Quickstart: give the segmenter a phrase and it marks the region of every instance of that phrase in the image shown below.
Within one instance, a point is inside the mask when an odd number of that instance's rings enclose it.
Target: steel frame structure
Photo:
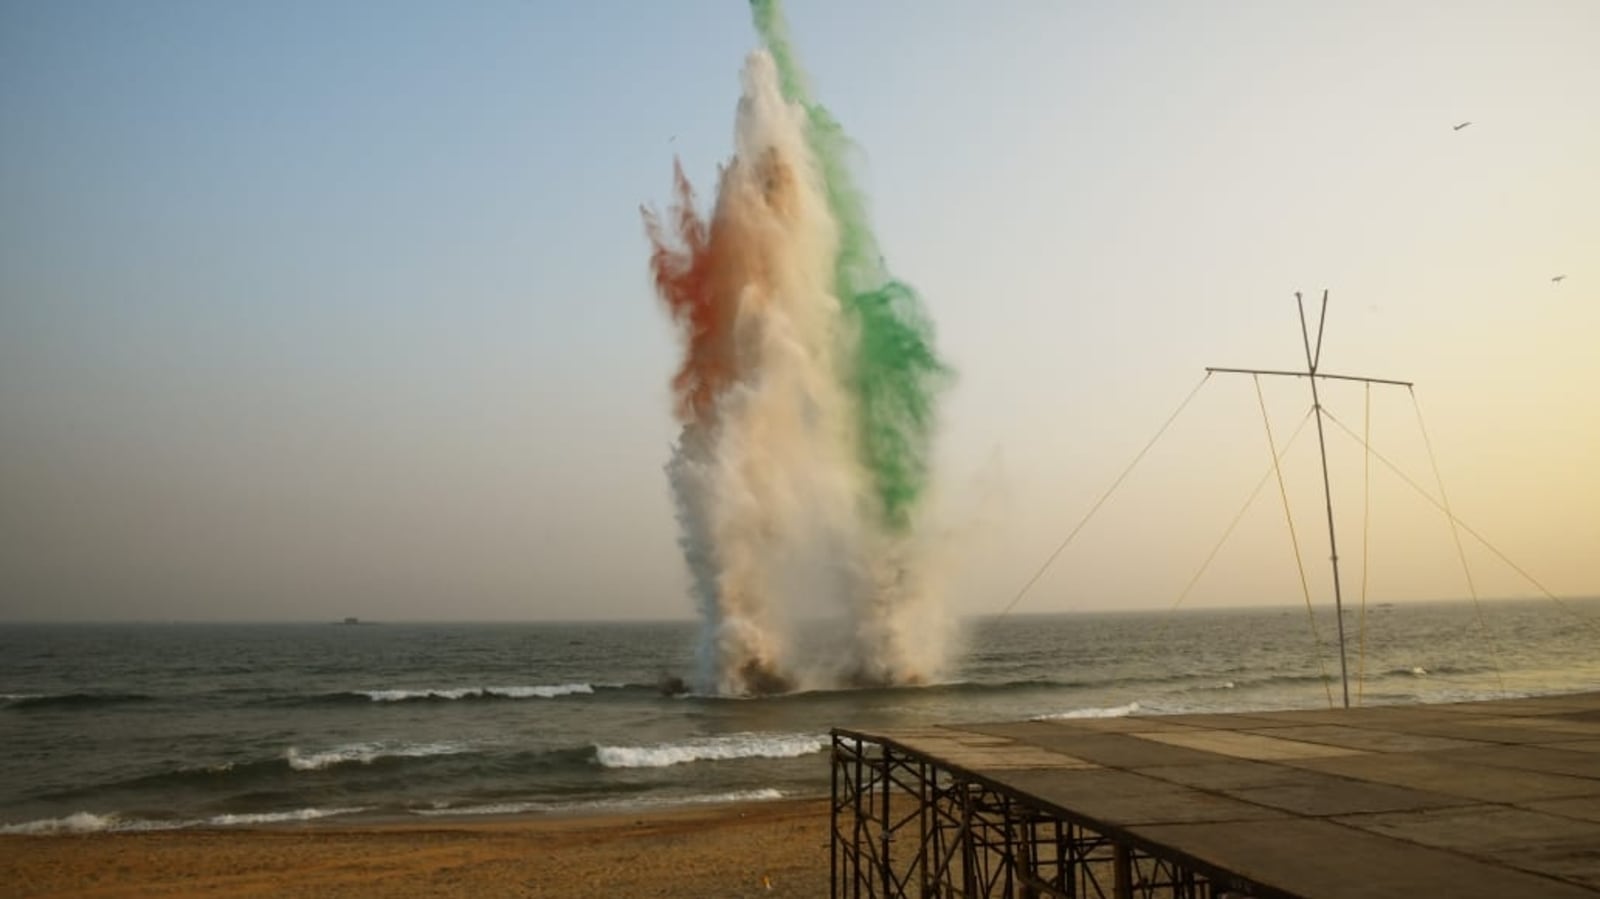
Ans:
[[[832,730],[831,897],[838,899],[910,897],[917,899],[1134,899],[1218,899],[1278,895],[1225,872],[1202,873],[1194,865],[1127,836],[1103,833],[1069,813],[882,738],[843,729]]]

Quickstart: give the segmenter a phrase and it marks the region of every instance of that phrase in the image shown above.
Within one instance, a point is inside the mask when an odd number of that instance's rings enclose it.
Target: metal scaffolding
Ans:
[[[1253,884],[1213,872],[1209,878],[1176,858],[1163,857],[1160,848],[1105,834],[1031,799],[879,738],[842,729],[832,731],[831,896],[837,899],[908,897],[996,897],[1002,899],[1128,899],[1134,897],[1194,899],[1272,895],[1252,890]]]

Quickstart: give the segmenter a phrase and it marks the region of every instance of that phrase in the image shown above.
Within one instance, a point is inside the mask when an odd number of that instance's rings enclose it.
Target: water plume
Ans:
[[[655,286],[683,338],[683,359],[672,381],[681,432],[667,471],[676,503],[682,546],[704,626],[698,688],[728,694],[780,692],[824,679],[860,684],[922,683],[934,677],[942,661],[942,610],[931,589],[922,537],[937,395],[949,373],[934,351],[932,326],[913,288],[889,276],[847,165],[848,139],[826,109],[809,97],[776,5],[762,0],[752,5],[763,47],[747,57],[736,118],[734,155],[721,171],[709,220],[701,216],[681,164],[674,169],[674,200],[666,216],[644,209]],[[843,660],[795,659],[792,635],[795,618],[843,614],[852,635]]]

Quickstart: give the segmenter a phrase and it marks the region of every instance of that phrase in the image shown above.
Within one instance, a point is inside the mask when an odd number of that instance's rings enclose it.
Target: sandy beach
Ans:
[[[0,837],[0,895],[22,897],[280,897],[587,897],[591,896],[814,897],[827,894],[829,874],[827,800],[811,799],[592,817],[535,817],[487,821],[445,820],[420,823],[328,824],[287,827]]]

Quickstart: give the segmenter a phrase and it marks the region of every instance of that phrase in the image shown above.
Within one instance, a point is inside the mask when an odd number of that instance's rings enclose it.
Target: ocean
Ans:
[[[662,683],[692,673],[697,623],[6,624],[0,634],[0,833],[223,827],[316,819],[357,820],[632,810],[698,803],[827,795],[829,727],[1322,707],[1341,701],[1333,616],[1319,615],[1320,654],[1304,607],[1271,609],[1015,616],[966,622],[963,650],[943,683],[920,687],[818,691],[749,699],[668,694]],[[1425,703],[1600,690],[1600,599],[1416,603],[1368,606],[1363,640],[1356,610],[1346,611],[1352,704]]]

